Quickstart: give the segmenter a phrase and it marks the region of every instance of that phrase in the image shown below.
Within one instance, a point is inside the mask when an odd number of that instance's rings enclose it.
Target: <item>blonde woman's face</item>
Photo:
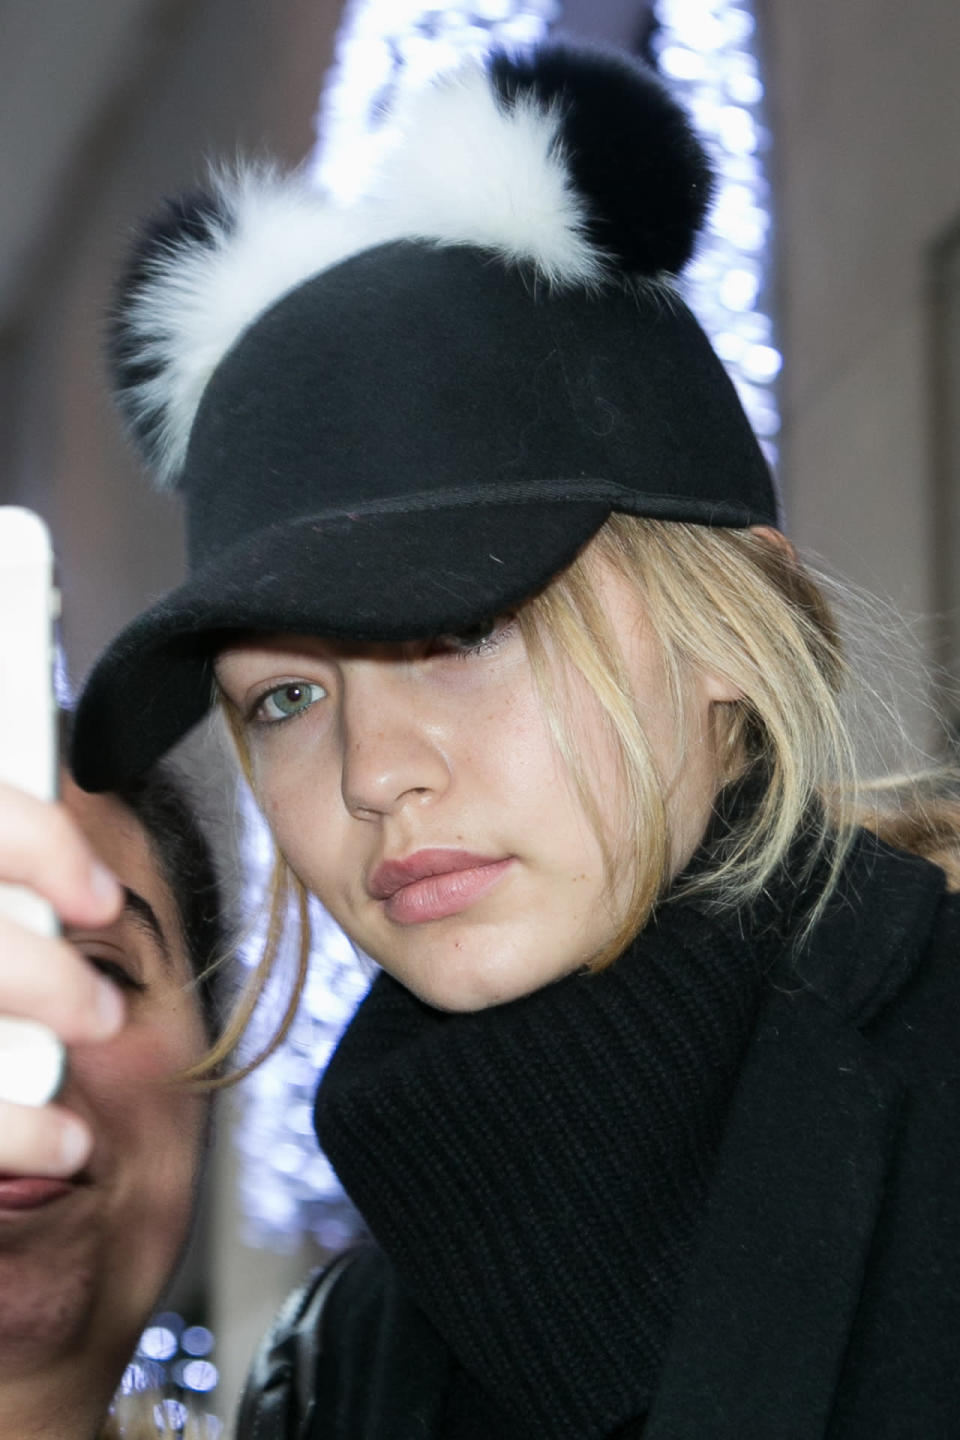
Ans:
[[[241,718],[258,799],[286,861],[359,947],[428,1004],[450,1010],[479,1009],[518,997],[580,968],[613,939],[627,911],[629,880],[608,887],[602,850],[551,734],[518,624],[505,619],[487,636],[442,637],[430,643],[352,645],[287,635],[259,637],[223,652],[217,663],[218,682]],[[714,701],[731,698],[710,678],[696,680],[683,735],[670,703],[659,658],[630,588],[606,570],[599,575],[600,597],[624,650],[643,724],[668,791],[672,869],[677,871],[693,851],[706,825],[718,780],[710,720]],[[599,725],[597,704],[582,682],[573,681],[573,729],[610,831],[607,840],[621,861],[630,829],[618,803],[622,788],[617,758]]]

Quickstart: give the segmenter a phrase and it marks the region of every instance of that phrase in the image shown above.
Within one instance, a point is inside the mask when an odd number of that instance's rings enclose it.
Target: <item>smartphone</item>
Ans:
[[[58,719],[54,688],[54,627],[59,612],[51,540],[45,523],[33,512],[22,507],[0,506],[0,779],[44,800],[55,798],[58,772]],[[0,1099],[39,1107],[54,1098],[62,1084],[66,1065],[66,1049],[51,1029],[31,1020],[0,1015]],[[57,918],[51,906],[34,892],[22,887],[0,882],[0,914],[45,936],[57,933]]]

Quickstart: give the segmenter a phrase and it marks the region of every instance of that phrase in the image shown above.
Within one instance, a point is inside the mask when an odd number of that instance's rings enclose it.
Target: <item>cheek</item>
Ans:
[[[198,1022],[177,1027],[173,1015],[169,1022],[130,1023],[116,1040],[101,1046],[77,1047],[71,1082],[77,1102],[92,1125],[95,1138],[91,1169],[102,1196],[103,1223],[110,1236],[111,1265],[102,1287],[102,1304],[118,1324],[124,1315],[135,1315],[138,1323],[152,1309],[179,1256],[189,1228],[207,1134],[208,1098],[165,1081],[178,1070],[199,1058],[207,1044]]]
[[[280,851],[298,873],[300,865],[316,851],[324,849],[325,839],[345,813],[342,800],[339,769],[330,764],[321,763],[315,753],[308,764],[305,755],[298,754],[292,745],[285,754],[277,747],[266,748],[259,757],[250,757],[254,799]]]
[[[71,1073],[91,1113],[94,1126],[135,1134],[137,1145],[149,1144],[150,1128],[158,1136],[184,1125],[189,1135],[192,1118],[203,1111],[197,1097],[174,1084],[167,1083],[177,1072],[199,1060],[207,1046],[205,1031],[193,1007],[173,1004],[155,1007],[147,1019],[134,1014],[116,1039],[105,1044],[77,1046],[70,1052]]]
[[[331,898],[361,872],[364,861],[362,854],[354,857],[350,842],[358,843],[338,795],[327,794],[319,787],[303,786],[297,789],[279,789],[255,796],[277,849],[296,877],[329,908]]]
[[[77,1047],[71,1061],[71,1084],[95,1134],[94,1166],[101,1166],[119,1216],[136,1214],[137,1243],[156,1255],[156,1264],[166,1263],[168,1246],[175,1244],[189,1212],[205,1134],[208,1098],[171,1081],[178,1071],[198,1060],[206,1049],[206,1037],[198,1017],[177,1015],[173,1006],[165,1022],[162,1014],[152,1016],[149,1022],[132,1020],[115,1040],[106,1044]]]

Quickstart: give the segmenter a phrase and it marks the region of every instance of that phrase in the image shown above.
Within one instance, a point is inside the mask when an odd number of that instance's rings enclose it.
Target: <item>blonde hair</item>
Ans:
[[[614,514],[575,561],[519,611],[519,622],[554,739],[578,791],[586,816],[605,849],[609,885],[616,879],[614,859],[604,839],[603,798],[594,793],[570,723],[570,671],[587,683],[617,757],[634,843],[626,847],[633,860],[625,917],[608,945],[590,963],[596,970],[611,962],[646,923],[672,883],[666,778],[658,772],[616,634],[597,597],[596,566],[605,564],[634,590],[660,655],[679,734],[684,732],[692,678],[699,673],[720,677],[739,698],[716,706],[715,742],[722,786],[754,766],[766,777],[762,795],[735,824],[709,864],[684,882],[677,893],[696,891],[731,909],[748,903],[762,893],[800,833],[806,838],[804,872],[822,867],[826,876],[808,910],[806,924],[814,924],[838,876],[858,825],[867,825],[892,843],[925,854],[946,869],[952,884],[960,886],[960,809],[953,777],[947,770],[866,781],[858,773],[856,730],[844,702],[851,678],[833,613],[820,587],[787,546],[774,543],[761,532],[717,528]],[[269,945],[216,1048],[194,1073],[209,1073],[237,1043],[263,990],[274,961],[292,890],[301,916],[299,973],[291,1003],[268,1047],[230,1080],[245,1074],[280,1044],[293,1018],[310,953],[304,889],[278,858]],[[226,714],[248,780],[249,770],[239,719],[225,700]]]

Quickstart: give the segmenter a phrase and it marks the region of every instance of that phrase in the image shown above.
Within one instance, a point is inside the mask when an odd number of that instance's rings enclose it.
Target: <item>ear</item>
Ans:
[[[699,676],[699,686],[702,696],[709,704],[734,702],[742,699],[742,693],[740,689],[727,680],[710,672],[701,672]]]
[[[751,533],[780,552],[792,567],[797,563],[796,549],[792,543],[782,532],[771,526],[761,525],[749,527]]]

